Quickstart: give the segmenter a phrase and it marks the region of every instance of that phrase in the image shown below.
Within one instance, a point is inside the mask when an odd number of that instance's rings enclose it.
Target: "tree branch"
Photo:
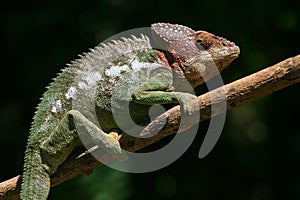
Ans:
[[[202,95],[197,98],[201,114],[200,121],[203,121],[211,118],[211,105],[223,100],[216,98],[210,98],[218,96],[221,90],[225,91],[227,102],[227,110],[231,109],[260,98],[294,84],[300,82],[300,55],[296,56],[285,60],[272,66],[253,74],[233,82]],[[156,124],[166,123],[163,129],[156,135],[150,138],[135,138],[128,135],[123,135],[120,140],[122,147],[126,150],[134,152],[152,144],[153,143],[169,135],[176,133],[180,124],[180,106],[175,106],[154,120],[143,130],[142,134],[150,134],[156,131],[152,129],[158,125]],[[90,174],[92,170],[102,164],[90,154],[82,154],[82,151],[78,151],[73,153],[51,178],[51,187],[55,186],[80,174]],[[18,176],[0,183],[0,199],[4,199],[9,200],[18,199],[18,195],[20,188],[20,176]],[[106,159],[109,163],[111,159],[108,155]],[[221,113],[215,113],[216,115]]]

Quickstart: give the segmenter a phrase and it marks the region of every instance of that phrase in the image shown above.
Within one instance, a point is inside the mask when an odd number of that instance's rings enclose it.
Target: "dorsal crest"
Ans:
[[[80,67],[83,66],[105,65],[108,64],[114,61],[120,57],[123,56],[128,56],[136,52],[142,52],[151,49],[151,47],[150,42],[148,37],[142,34],[141,33],[141,37],[136,37],[132,35],[131,38],[120,38],[120,40],[112,40],[108,43],[102,43],[96,47],[92,49],[90,49],[90,52],[79,55],[80,58],[72,62],[72,65],[76,65]]]
[[[183,39],[181,38],[186,38],[196,32],[190,28],[187,27],[182,25],[165,23],[154,23],[156,24],[152,24],[151,27],[152,31],[165,41],[169,43],[173,43],[171,42],[176,41]]]

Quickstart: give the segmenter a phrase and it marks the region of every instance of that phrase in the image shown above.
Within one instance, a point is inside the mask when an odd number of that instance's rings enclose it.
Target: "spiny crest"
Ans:
[[[74,61],[73,61],[71,65],[80,67],[93,66],[99,64],[103,65],[108,64],[112,62],[121,56],[127,56],[135,52],[142,52],[151,48],[150,42],[148,37],[142,34],[141,33],[141,37],[138,38],[132,35],[131,38],[123,38],[122,36],[121,40],[111,40],[110,43],[102,43],[98,46],[93,49],[92,49],[87,53],[82,54],[84,55],[79,55],[80,58]]]
[[[190,36],[191,34],[195,33],[195,31],[188,27],[182,25],[165,23],[156,23],[151,25],[151,28],[154,33],[167,42],[171,43],[174,41],[178,41],[183,39],[181,38],[185,38]]]

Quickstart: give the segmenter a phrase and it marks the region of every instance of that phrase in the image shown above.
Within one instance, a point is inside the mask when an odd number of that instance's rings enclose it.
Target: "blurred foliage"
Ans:
[[[37,103],[46,86],[65,64],[76,58],[77,54],[86,51],[112,35],[132,28],[149,26],[152,22],[166,22],[183,24],[195,29],[202,29],[230,39],[241,47],[241,56],[223,73],[224,81],[227,83],[247,75],[299,53],[300,18],[299,1],[285,0],[248,0],[244,1],[230,0],[208,1],[162,1],[110,0],[32,1],[7,1],[1,5],[0,15],[1,25],[0,33],[1,41],[1,81],[0,118],[0,150],[2,160],[0,182],[21,173],[25,146],[32,117]],[[300,199],[300,145],[299,112],[300,86],[298,84],[229,112],[221,138],[212,152],[205,159],[198,159],[197,155],[204,135],[200,132],[193,144],[181,158],[166,168],[154,172],[142,174],[128,174],[103,167],[95,169],[95,173],[87,177],[80,176],[56,187],[51,191],[50,199],[188,199],[237,199],[258,200],[281,199]],[[205,131],[206,121],[203,125]]]

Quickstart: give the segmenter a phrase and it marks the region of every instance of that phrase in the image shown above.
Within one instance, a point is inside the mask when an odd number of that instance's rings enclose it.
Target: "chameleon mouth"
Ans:
[[[230,52],[229,50],[230,54],[229,52],[230,56],[229,54],[230,57],[235,57],[235,58],[239,56],[240,52],[240,48],[238,46],[234,45],[235,46],[230,47]]]
[[[220,48],[216,47],[215,49],[214,47],[207,49],[207,52],[212,55],[213,58],[216,59],[233,58],[237,58],[239,56],[240,52],[240,50],[238,46],[234,45],[229,47],[227,46]]]

